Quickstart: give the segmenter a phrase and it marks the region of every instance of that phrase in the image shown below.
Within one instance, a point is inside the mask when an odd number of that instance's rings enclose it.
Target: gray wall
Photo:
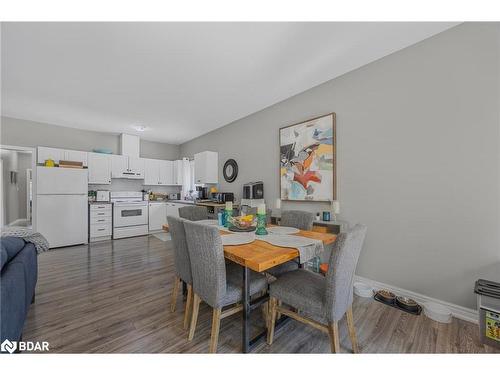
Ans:
[[[351,222],[364,222],[370,229],[356,274],[463,306],[475,308],[473,283],[479,277],[500,279],[499,222],[499,143],[500,33],[498,24],[463,24],[224,127],[181,145],[181,156],[190,156],[201,150],[218,151],[220,168],[228,158],[236,158],[241,172],[234,183],[228,184],[219,176],[221,191],[233,191],[240,197],[243,183],[263,179],[267,203],[273,203],[279,195],[278,162],[278,128],[333,111],[337,113],[339,198],[341,206],[341,217]],[[316,211],[329,208],[321,205],[294,203],[295,207]],[[283,202],[283,209],[292,206]]]
[[[1,132],[0,143],[6,145],[24,146],[28,147],[43,146],[87,151],[91,151],[96,148],[106,148],[111,149],[113,153],[118,154],[120,150],[118,134],[105,133],[75,129],[43,123],[5,117],[1,117]],[[179,158],[180,147],[176,145],[147,141],[141,140],[140,151],[141,157],[150,158],[155,158],[167,160],[174,160]]]

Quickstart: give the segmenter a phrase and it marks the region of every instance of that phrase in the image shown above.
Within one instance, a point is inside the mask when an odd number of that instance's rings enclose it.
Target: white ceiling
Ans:
[[[141,134],[141,138],[179,144],[234,121],[456,25],[456,23],[3,23],[1,29],[2,115],[77,128],[108,132],[138,134],[131,125],[144,125],[151,129]]]

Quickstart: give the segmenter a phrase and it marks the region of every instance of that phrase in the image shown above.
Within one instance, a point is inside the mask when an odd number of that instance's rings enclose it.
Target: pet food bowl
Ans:
[[[393,304],[395,302],[396,296],[395,294],[389,291],[385,290],[379,290],[377,293],[377,297],[381,300],[387,303]]]
[[[399,296],[397,297],[396,298],[396,304],[400,307],[406,310],[410,311],[415,312],[419,310],[419,306],[416,301],[407,297]]]
[[[443,323],[450,323],[452,319],[452,315],[451,310],[442,305],[432,302],[427,302],[423,304],[424,309],[423,310],[425,315],[431,319]]]
[[[369,298],[373,297],[373,288],[368,285],[361,282],[355,282],[353,286],[354,286],[354,292],[357,296],[366,298],[370,297]]]

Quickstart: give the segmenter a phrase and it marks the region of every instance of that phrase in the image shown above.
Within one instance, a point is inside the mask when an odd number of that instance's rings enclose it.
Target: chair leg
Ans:
[[[195,293],[194,292],[193,303],[191,319],[190,328],[188,336],[188,341],[192,341],[195,332],[198,316],[200,302],[201,300],[199,296]]]
[[[348,330],[352,346],[353,352],[355,353],[359,353],[359,349],[357,340],[356,335],[353,317],[352,306],[352,305],[347,309],[346,314],[346,318]]]
[[[278,312],[277,314],[277,318],[276,318],[278,321],[281,317],[281,313]],[[277,305],[281,307],[282,305],[282,301],[277,301]]]
[[[269,309],[270,305],[269,301],[262,305],[262,312],[266,328],[266,330],[269,326]]]
[[[276,317],[276,312],[277,302],[276,298],[272,297],[271,297],[269,301],[270,307],[270,313],[268,326],[267,337],[267,343],[268,345],[272,345],[274,337],[274,333]]]
[[[340,353],[339,333],[338,330],[338,322],[333,322],[328,324],[328,330],[330,339],[331,347],[331,352],[334,353]]]
[[[216,353],[217,351],[219,333],[221,316],[221,308],[214,308],[213,310],[212,323],[211,335],[209,352],[212,353]]]
[[[171,312],[175,312],[176,309],[177,297],[178,294],[181,281],[179,277],[175,277],[172,291],[171,302]]]
[[[184,318],[184,323],[183,325],[184,329],[187,329],[189,325],[189,320],[191,313],[193,296],[192,293],[192,285],[188,284],[187,289],[187,296],[185,309]]]

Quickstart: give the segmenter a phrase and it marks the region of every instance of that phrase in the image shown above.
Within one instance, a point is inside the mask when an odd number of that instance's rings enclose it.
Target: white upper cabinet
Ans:
[[[46,160],[51,159],[57,164],[59,164],[60,160],[82,162],[83,166],[87,166],[87,152],[82,151],[70,150],[56,148],[44,147],[40,146],[38,149],[38,153],[37,162],[43,164]]]
[[[65,154],[64,155],[65,150],[56,148],[42,147],[38,147],[38,155],[37,162],[43,164],[46,160],[50,159],[54,161],[54,162],[58,164],[60,160],[64,160]]]
[[[111,155],[111,174],[112,178],[119,178],[140,179],[144,179],[144,159],[126,156],[127,155]]]
[[[128,164],[129,172],[130,172],[134,174],[134,176],[130,178],[144,179],[144,170],[145,166],[144,159],[138,157],[128,156]]]
[[[128,170],[128,158],[127,156],[119,155],[111,155],[111,177],[114,178],[127,178],[126,174]]]
[[[140,139],[138,136],[126,134],[121,134],[120,140],[121,142],[121,154],[124,155],[136,158],[139,158],[140,154]]]
[[[159,172],[160,182],[161,185],[172,185],[174,184],[173,177],[173,162],[171,161],[164,160],[160,160],[160,168]]]
[[[144,181],[144,185],[158,185],[160,184],[160,180],[159,173],[160,168],[159,163],[160,165],[160,160],[152,159],[144,159],[145,163]]]
[[[174,181],[173,168],[173,163],[172,161],[152,159],[145,159],[145,166],[144,185],[175,185]]]
[[[87,152],[72,150],[65,150],[65,156],[64,154],[65,159],[62,160],[71,161],[82,162],[84,167],[88,165],[88,154]]]
[[[111,184],[111,155],[96,153],[88,153],[88,176],[90,184]]]
[[[218,153],[210,151],[203,151],[205,152],[198,153],[194,155],[194,174],[195,184],[218,184]]]
[[[181,160],[177,160],[173,161],[173,184],[178,185],[182,185],[183,183],[183,161]]]

